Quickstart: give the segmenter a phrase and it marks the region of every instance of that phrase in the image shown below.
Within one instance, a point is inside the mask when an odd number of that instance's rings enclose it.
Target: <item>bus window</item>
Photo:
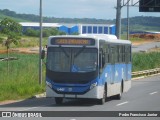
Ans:
[[[95,71],[97,67],[97,49],[86,48],[82,48],[76,49],[78,48],[74,49],[74,47],[72,50],[74,58],[73,56],[73,65],[76,65],[78,67],[78,71],[76,72],[86,72]]]
[[[123,59],[122,60],[123,52],[123,47],[121,46],[119,46],[119,62],[122,63]]]
[[[119,46],[117,46],[119,45],[115,46],[115,63],[118,63],[119,61]]]
[[[125,46],[123,44],[122,49],[122,62],[125,62]]]
[[[111,64],[115,64],[115,48],[116,47],[112,46],[111,47],[110,60]]]
[[[126,47],[125,45],[125,62],[127,63],[131,62],[131,47],[127,45]]]
[[[54,48],[48,48],[47,68],[52,71],[59,72],[86,72],[95,71],[97,67],[97,49],[85,48],[68,48],[56,47]]]
[[[108,63],[109,63],[109,46],[108,44],[105,50],[105,62]]]

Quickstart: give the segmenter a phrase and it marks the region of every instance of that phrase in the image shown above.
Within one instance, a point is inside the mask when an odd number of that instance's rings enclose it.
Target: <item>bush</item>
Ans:
[[[67,33],[63,32],[62,32],[58,30],[55,28],[43,28],[43,37],[48,37],[54,35],[64,35]],[[30,28],[28,29],[24,32],[24,35],[35,37],[39,37],[40,35],[40,31],[39,30],[35,30]]]
[[[37,37],[39,36],[39,31],[38,30],[34,30],[30,28],[29,29],[28,28],[24,34],[28,36]]]

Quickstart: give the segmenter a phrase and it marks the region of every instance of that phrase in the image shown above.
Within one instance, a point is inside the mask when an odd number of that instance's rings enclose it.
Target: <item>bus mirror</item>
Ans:
[[[41,55],[41,59],[44,59],[45,57],[45,50],[42,50]]]

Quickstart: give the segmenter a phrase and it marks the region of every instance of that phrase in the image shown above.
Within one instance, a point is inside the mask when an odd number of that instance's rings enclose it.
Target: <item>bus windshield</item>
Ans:
[[[47,68],[52,71],[59,72],[89,72],[96,71],[97,67],[97,49],[95,48],[90,48],[82,47],[78,48],[72,47],[74,48],[60,47],[49,47],[48,50],[47,64]]]

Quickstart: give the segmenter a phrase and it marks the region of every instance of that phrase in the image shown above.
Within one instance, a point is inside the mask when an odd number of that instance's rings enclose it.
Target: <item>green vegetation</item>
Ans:
[[[20,42],[19,41],[21,35],[22,29],[21,25],[13,20],[8,18],[4,18],[1,22],[0,20],[0,26],[1,30],[0,31],[1,33],[6,35],[7,37],[4,41],[4,38],[0,38],[0,43],[1,43],[5,44],[3,45],[6,46],[7,50],[7,55],[9,58],[9,52],[10,46],[12,43],[16,45]]]
[[[48,37],[52,35],[66,35],[66,33],[58,30],[57,28],[44,28],[43,31],[43,37]],[[22,33],[27,36],[38,37],[40,36],[40,31],[38,30],[34,30],[30,28],[28,29],[24,32]]]
[[[132,60],[133,64],[132,68],[133,66],[133,71],[132,69],[133,73],[135,71],[147,70],[148,69],[159,68],[160,66],[160,52],[152,52],[150,53],[133,53]]]
[[[39,85],[38,78],[38,62],[39,56],[36,54],[12,54],[11,56],[19,58],[17,59],[19,60],[10,61],[10,70],[8,73],[7,68],[7,63],[6,61],[0,62],[0,101],[2,101],[8,99],[17,99],[28,98],[38,93],[40,93],[44,92],[45,88],[44,85],[44,81],[42,86]],[[0,58],[4,57],[7,55],[3,54],[0,54]],[[42,79],[44,80],[44,78]],[[45,69],[44,70],[45,72]]]

